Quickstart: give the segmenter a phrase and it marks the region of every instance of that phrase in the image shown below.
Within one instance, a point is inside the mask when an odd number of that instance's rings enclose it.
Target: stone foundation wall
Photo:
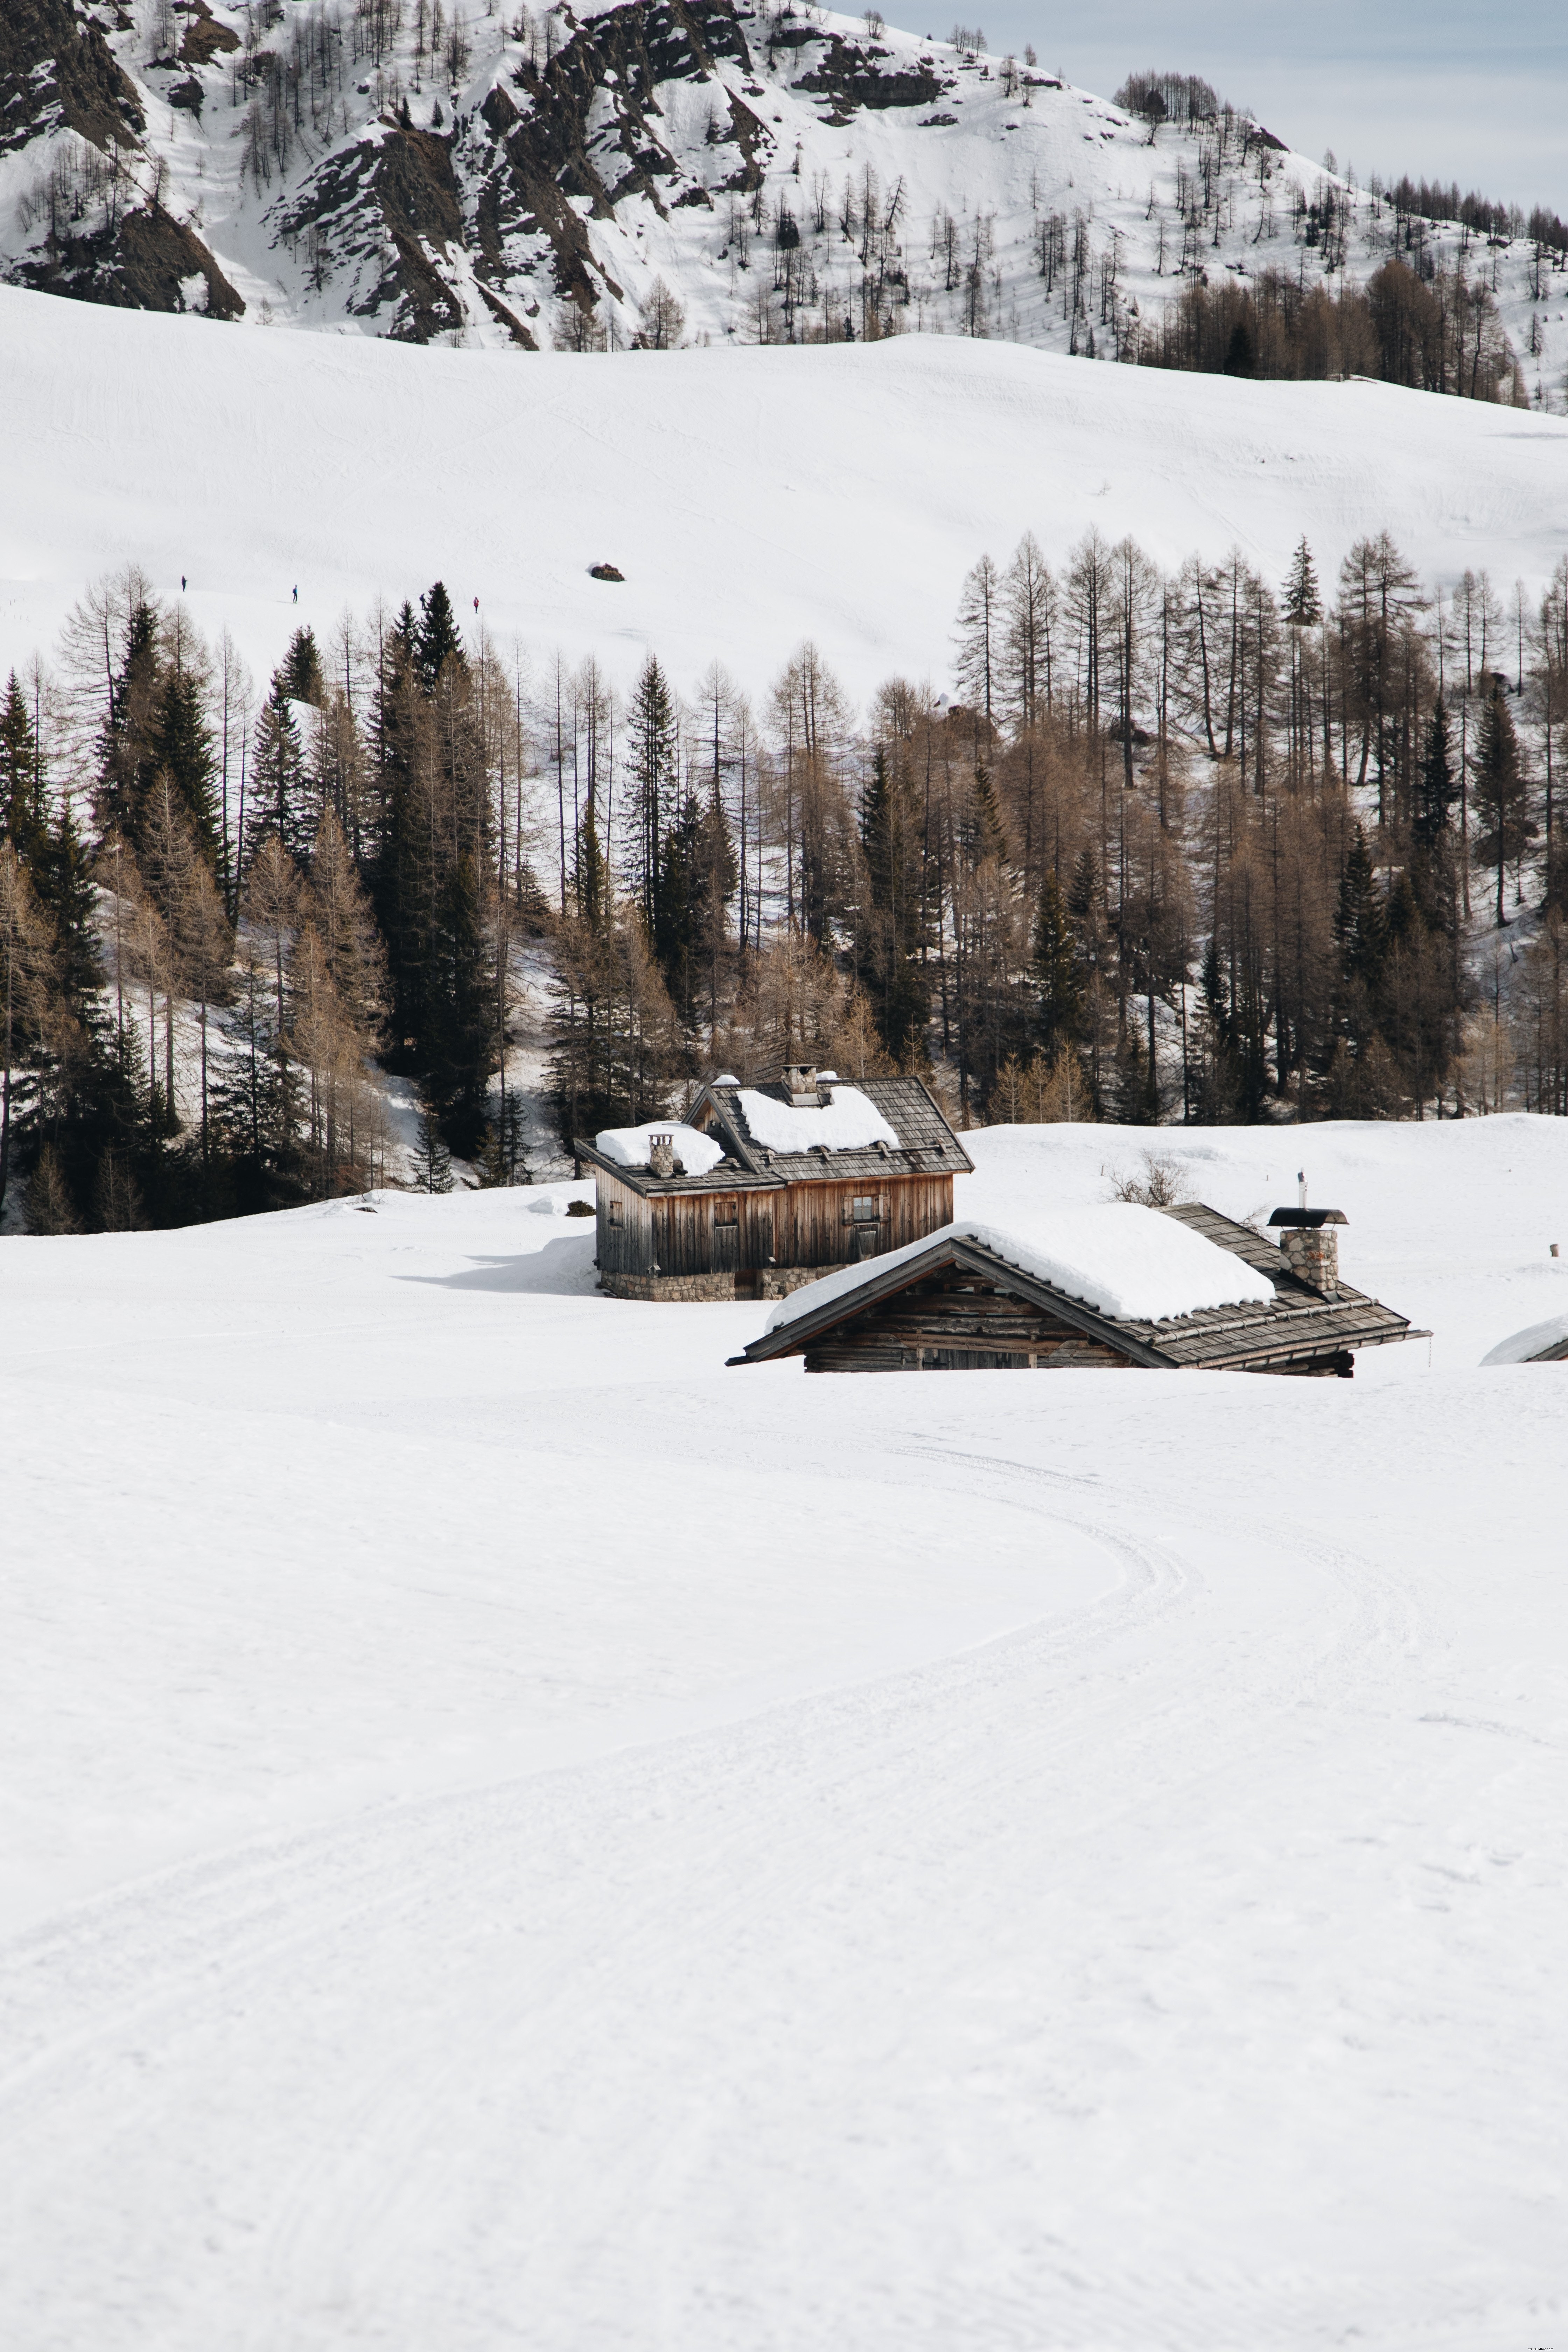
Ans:
[[[729,1303],[737,1301],[778,1300],[835,1271],[837,1267],[777,1268],[719,1272],[684,1276],[601,1273],[598,1286],[606,1295],[619,1298],[652,1302]]]

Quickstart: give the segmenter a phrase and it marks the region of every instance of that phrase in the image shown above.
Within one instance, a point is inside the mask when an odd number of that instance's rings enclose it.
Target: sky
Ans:
[[[1155,0],[1105,0],[1091,10],[1068,10],[1033,0],[972,0],[963,22],[980,23],[994,51],[1034,44],[1042,64],[1108,97],[1131,69],[1143,68],[1200,73],[1226,98],[1248,108],[1294,150],[1321,159],[1329,148],[1363,181],[1373,173],[1434,177],[1529,207],[1541,202],[1568,218],[1568,10],[1560,0],[1507,0],[1505,6],[1465,6],[1448,0],[1319,0],[1310,8],[1268,0],[1191,0],[1180,12]],[[906,0],[883,0],[889,20],[937,37],[951,29]]]

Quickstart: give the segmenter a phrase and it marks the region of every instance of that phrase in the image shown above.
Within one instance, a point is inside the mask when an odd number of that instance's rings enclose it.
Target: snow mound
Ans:
[[[880,1273],[917,1257],[942,1238],[968,1239],[1062,1292],[1118,1320],[1158,1322],[1223,1306],[1271,1303],[1276,1292],[1268,1276],[1160,1212],[1127,1202],[1063,1212],[1024,1225],[999,1226],[969,1217],[873,1262],[847,1266],[795,1293],[773,1310],[766,1328],[771,1332],[853,1288],[871,1271]]]
[[[837,1087],[827,1107],[795,1108],[753,1088],[739,1088],[737,1097],[752,1138],[761,1147],[782,1155],[803,1153],[821,1145],[833,1150],[867,1149],[880,1141],[897,1149],[900,1139],[862,1091],[850,1086]]]
[[[595,1147],[616,1165],[634,1170],[647,1169],[649,1163],[650,1139],[656,1134],[672,1139],[677,1163],[690,1176],[709,1173],[724,1157],[722,1145],[712,1138],[689,1126],[666,1120],[598,1132]]]
[[[1537,1356],[1545,1349],[1568,1339],[1568,1311],[1515,1332],[1496,1346],[1482,1359],[1483,1367],[1522,1363]]]

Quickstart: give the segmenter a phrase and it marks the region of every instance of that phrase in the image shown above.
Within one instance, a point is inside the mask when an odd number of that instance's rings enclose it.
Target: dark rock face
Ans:
[[[14,152],[43,133],[64,125],[100,148],[136,142],[146,126],[134,87],[117,63],[97,23],[79,16],[71,0],[0,0],[0,153]]]
[[[301,177],[287,177],[262,215],[270,236],[303,271],[308,289],[394,338],[424,342],[463,329],[475,290],[517,343],[533,349],[541,304],[552,299],[593,320],[603,299],[626,299],[589,230],[632,201],[669,215],[716,210],[762,188],[778,134],[719,74],[763,97],[735,0],[628,0],[584,24],[565,11],[549,24],[566,37],[553,56],[535,46],[466,118],[416,128],[405,103],[331,143]],[[95,201],[45,191],[30,207],[44,230],[9,267],[14,281],[90,300],[164,310],[190,307],[190,280],[201,277],[210,316],[238,317],[244,304],[198,234],[168,212],[139,93],[100,26],[107,1],[0,0],[0,154],[69,128],[89,145]],[[762,17],[768,56],[838,124],[862,108],[927,107],[944,87],[937,73],[900,64],[879,45],[825,32],[807,19]],[[205,0],[174,0],[174,38],[147,69],[168,102],[216,122],[219,105],[233,109],[228,59],[239,38]],[[57,182],[75,168],[67,158],[49,166]]]
[[[80,236],[65,232],[50,238],[43,257],[20,263],[13,273],[16,282],[44,291],[116,307],[166,312],[196,310],[216,320],[233,320],[244,315],[245,304],[195,232],[157,206],[121,214],[117,221]],[[191,300],[191,280],[200,278],[205,291]]]
[[[110,202],[97,225],[79,224],[68,194],[58,196],[44,210],[47,225],[40,249],[16,264],[11,274],[20,285],[116,306],[177,312],[195,306],[216,319],[242,316],[245,305],[200,237],[155,202],[144,203],[140,186],[126,179],[116,184],[111,167]],[[134,156],[147,126],[135,88],[117,63],[98,25],[66,0],[0,0],[0,152],[13,151],[65,128],[110,159]],[[200,278],[204,291],[193,306],[190,282]],[[193,97],[175,92],[176,102],[190,104]]]
[[[826,37],[824,55],[811,70],[794,84],[796,89],[833,99],[845,120],[855,108],[884,109],[929,105],[941,96],[945,84],[934,70],[884,72],[875,62],[883,52],[860,47],[836,35]]]

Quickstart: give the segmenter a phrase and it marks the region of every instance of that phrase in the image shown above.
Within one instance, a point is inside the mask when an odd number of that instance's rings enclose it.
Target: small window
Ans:
[[[852,1209],[852,1220],[857,1223],[874,1223],[878,1221],[879,1212],[877,1197],[872,1195],[861,1195],[853,1197]]]

